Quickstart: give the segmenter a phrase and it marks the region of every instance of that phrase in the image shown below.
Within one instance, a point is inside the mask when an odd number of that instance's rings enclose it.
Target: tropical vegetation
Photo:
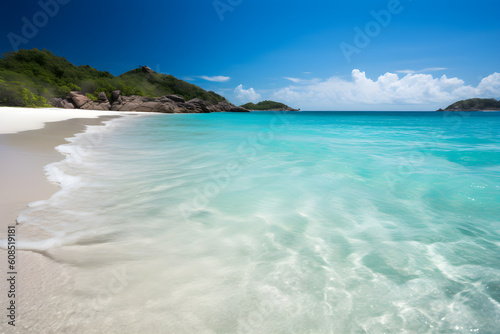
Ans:
[[[289,107],[285,104],[268,100],[263,101],[256,103],[258,104],[251,103],[251,102],[240,106],[242,107],[251,110],[257,110],[262,111],[266,110],[279,109],[288,109]]]
[[[492,98],[491,99],[481,98],[470,98],[472,99],[463,100],[453,103],[444,110],[488,110],[488,109],[493,110],[500,110],[500,101]]]
[[[197,98],[214,103],[227,100],[213,91],[207,91],[197,86],[176,78],[171,75],[162,74],[151,71],[144,71],[142,67],[127,72],[119,76],[115,76],[107,71],[100,71],[88,65],[76,66],[63,57],[56,56],[52,52],[45,50],[32,49],[5,53],[0,60],[0,105],[8,106],[45,107],[51,98],[65,98],[72,91],[81,91],[94,100],[100,92],[105,92],[109,98],[113,90],[120,90],[122,95],[135,95],[155,97],[172,94],[180,95],[187,100]]]

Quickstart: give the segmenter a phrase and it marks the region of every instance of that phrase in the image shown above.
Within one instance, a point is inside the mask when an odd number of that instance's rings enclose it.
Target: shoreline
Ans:
[[[67,139],[86,131],[87,126],[103,126],[104,122],[123,117],[134,113],[87,111],[75,113],[71,111],[53,112],[53,109],[22,110],[18,116],[13,108],[5,112],[6,108],[0,108],[0,118],[4,123],[2,129],[19,130],[12,133],[0,133],[0,184],[3,190],[0,194],[0,239],[6,239],[8,226],[16,225],[16,218],[33,202],[48,199],[61,189],[57,184],[50,182],[46,175],[45,166],[65,159],[65,155],[58,151],[55,147],[68,143]],[[50,326],[40,310],[51,306],[56,309],[57,301],[52,297],[69,291],[67,268],[62,264],[54,261],[40,252],[16,249],[17,279],[15,332],[28,333],[37,328],[41,332]],[[7,250],[2,247],[0,253],[3,260],[0,269],[8,273]],[[4,320],[0,324],[0,333],[11,330]],[[6,294],[2,294],[0,305],[6,306],[9,301]],[[2,280],[0,287],[1,291],[8,291],[7,280]],[[23,230],[17,229],[16,241],[23,237]],[[22,118],[35,115],[35,121]],[[28,122],[24,125],[27,129],[23,129],[24,120]]]
[[[59,186],[49,181],[45,174],[44,167],[51,163],[63,160],[65,156],[56,150],[57,146],[69,143],[66,139],[85,131],[87,126],[100,125],[104,122],[122,116],[117,114],[116,116],[98,116],[98,118],[76,118],[52,122],[46,122],[44,128],[5,134],[0,134],[0,155],[1,159],[0,170],[0,185],[9,192],[0,193],[0,217],[3,227],[13,223],[21,211],[25,209],[30,202],[47,199],[59,190]],[[3,229],[0,233],[0,238],[4,237],[5,232]]]

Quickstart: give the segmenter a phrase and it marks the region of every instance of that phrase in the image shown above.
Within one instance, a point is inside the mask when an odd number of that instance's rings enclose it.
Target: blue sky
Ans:
[[[500,97],[500,3],[496,1],[436,1],[416,0],[362,1],[234,0],[132,1],[56,0],[20,1],[2,4],[0,51],[4,52],[19,48],[45,48],[78,65],[86,64],[118,75],[140,65],[147,65],[159,72],[168,73],[224,95],[235,104],[266,99],[278,100],[306,110],[433,110],[465,97]],[[23,18],[29,21],[40,20],[37,34],[16,44],[11,42],[14,35],[23,36]],[[44,22],[40,2],[49,4],[58,1],[58,10]]]

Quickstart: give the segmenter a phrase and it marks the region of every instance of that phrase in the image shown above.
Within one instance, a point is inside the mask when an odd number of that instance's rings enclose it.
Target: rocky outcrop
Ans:
[[[99,102],[101,103],[105,103],[109,102],[109,101],[105,93],[104,92],[100,92],[97,97]]]
[[[172,113],[179,112],[183,112],[177,109],[176,103],[169,99],[165,98],[150,98],[139,96],[128,96],[119,98],[111,105],[111,110],[118,111],[128,111],[151,112]]]
[[[88,97],[82,92],[71,91],[66,99],[66,100],[71,101],[76,108],[90,110],[111,110],[111,105],[109,102],[105,93],[100,93],[97,101],[94,101]]]
[[[119,90],[114,90],[116,91],[112,91],[112,97],[111,95],[112,100],[112,104],[113,103],[117,101],[120,103],[122,102],[121,99],[121,91]]]
[[[186,102],[184,98],[177,95],[166,95],[165,97],[175,102],[183,103]]]
[[[248,112],[249,110],[244,108],[235,106],[236,107],[233,107],[229,110],[227,111],[234,112]]]
[[[75,105],[77,108],[81,108],[86,104],[93,101],[88,97],[86,96],[85,95],[83,92],[79,92],[73,91],[69,93],[69,97]]]
[[[70,99],[54,98],[53,97],[50,101],[50,104],[55,107],[57,108],[68,109],[75,109],[75,105],[72,103]]]
[[[79,109],[94,110],[110,110],[111,106],[112,105],[108,102],[102,102],[104,103],[99,102],[96,102],[92,101],[87,103]]]
[[[151,67],[145,66],[141,66],[142,71],[145,73],[157,73],[150,68]]]
[[[152,98],[134,95],[128,96],[121,96],[121,91],[117,90],[111,93],[111,103],[104,92],[98,94],[97,101],[93,101],[82,92],[70,92],[69,96],[65,99],[52,99],[51,104],[56,107],[61,108],[75,108],[91,110],[135,111],[140,112],[179,113],[199,113],[222,112],[249,112],[249,110],[241,107],[237,107],[225,101],[215,104],[196,98],[186,102],[182,97],[175,95],[168,95],[156,98]]]

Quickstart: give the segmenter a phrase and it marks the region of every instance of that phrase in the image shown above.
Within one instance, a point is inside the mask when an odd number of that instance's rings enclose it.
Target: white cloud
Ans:
[[[308,80],[309,79],[304,79],[289,77],[284,77],[282,78],[293,82],[295,83],[308,84],[310,84],[317,83],[321,81],[321,79],[316,78]]]
[[[499,97],[500,95],[500,73],[495,73],[487,77],[482,79],[477,89],[485,96]]]
[[[402,70],[396,71],[397,73],[410,74],[422,73],[429,72],[442,71],[448,69],[446,68],[442,68],[436,67],[434,68],[427,68],[420,70]]]
[[[243,89],[243,87],[241,83],[240,85],[236,87],[234,91],[236,95],[236,98],[244,102],[255,102],[259,100],[260,100],[261,96],[260,94],[256,93],[254,89],[252,88],[247,89],[247,90]]]
[[[297,78],[287,77],[283,77],[283,78],[291,81],[295,83],[298,83],[302,81],[301,79]]]
[[[495,73],[483,79],[477,87],[466,85],[463,80],[456,78],[449,78],[445,75],[435,79],[431,74],[408,74],[400,78],[397,74],[387,73],[374,80],[367,78],[366,73],[354,68],[350,80],[333,77],[323,81],[299,86],[290,86],[274,92],[272,99],[307,110],[389,110],[393,109],[412,110],[430,110],[445,107],[456,100],[475,97],[500,97],[500,73]]]
[[[209,81],[214,82],[225,82],[230,80],[230,77],[224,76],[199,76],[199,78]]]

